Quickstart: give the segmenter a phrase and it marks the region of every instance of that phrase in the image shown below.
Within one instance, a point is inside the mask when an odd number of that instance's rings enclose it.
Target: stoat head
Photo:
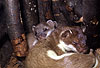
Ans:
[[[44,39],[48,37],[51,33],[57,26],[57,25],[56,21],[49,20],[45,23],[41,23],[36,26],[33,26],[32,29],[35,35],[38,39]]]
[[[86,42],[87,38],[86,37],[83,33],[81,29],[82,28],[76,27],[66,27],[68,28],[64,28],[61,32],[59,36],[60,40],[59,39],[60,44],[64,44],[62,45],[58,45],[62,47],[63,46],[66,51],[72,51],[76,52],[83,53],[87,52],[88,48],[87,49]]]

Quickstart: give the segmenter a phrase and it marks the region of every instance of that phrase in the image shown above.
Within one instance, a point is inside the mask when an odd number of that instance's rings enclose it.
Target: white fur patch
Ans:
[[[73,33],[71,32],[73,31],[69,30],[71,34]]]
[[[39,40],[35,40],[32,45],[34,46],[38,41]]]
[[[53,23],[53,21],[51,20],[49,20],[45,23]]]
[[[37,38],[33,43],[27,44],[29,45],[29,49],[32,49],[33,45],[34,47],[38,41]]]
[[[62,40],[60,40],[58,45],[57,45],[63,52],[68,51],[73,51],[78,52],[74,46],[70,44],[69,45],[65,44]]]
[[[55,60],[59,60],[65,57],[66,56],[70,56],[76,53],[66,53],[59,56],[57,56],[57,54],[52,50],[48,50],[47,52],[47,56]]]
[[[53,29],[49,31],[48,32],[46,36],[46,38],[51,34],[54,29]]]
[[[48,32],[46,36],[46,39],[52,32],[53,30],[54,32],[54,29],[52,29],[49,31]],[[50,20],[49,19],[46,23],[50,24],[54,23],[53,24],[57,22]]]
[[[97,67],[99,62],[97,58],[96,57],[96,62],[93,68],[96,68]]]

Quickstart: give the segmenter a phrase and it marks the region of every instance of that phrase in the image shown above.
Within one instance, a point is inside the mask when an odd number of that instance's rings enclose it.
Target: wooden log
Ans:
[[[99,22],[97,19],[97,15],[98,13],[97,8],[98,8],[97,4],[97,0],[83,0],[83,15],[82,13],[83,17],[83,21],[87,27],[86,32],[89,36],[92,36],[97,33],[98,29],[97,31],[98,22]]]
[[[63,10],[64,13],[65,11],[64,15],[66,15],[66,13],[68,13],[67,16],[69,13],[69,17],[71,20],[72,21],[75,23],[79,23],[84,21],[80,21],[80,20],[82,16],[82,0],[65,0],[61,2],[65,4],[61,4],[64,5],[66,6],[64,6],[66,10]],[[66,11],[68,12],[65,12]]]
[[[6,65],[5,68],[25,68],[24,65],[24,63],[23,62],[18,60],[15,56],[11,56],[9,61]]]
[[[24,26],[24,30],[25,28],[26,33],[31,32],[32,32],[32,26],[38,24],[38,18],[37,5],[37,0],[20,0],[21,9],[22,19]]]
[[[53,16],[51,10],[51,0],[38,0],[38,6],[39,18],[40,23],[46,23],[47,20],[53,20]]]
[[[53,20],[53,16],[51,10],[51,0],[43,0],[43,8],[44,14],[46,21],[49,20]],[[38,6],[39,6],[39,5],[38,4]]]
[[[0,40],[6,35],[7,31],[6,25],[2,23],[0,23]]]
[[[7,31],[6,22],[6,15],[4,9],[5,11],[4,2],[5,1],[0,1],[0,40],[4,37]]]
[[[3,2],[4,4],[3,0],[1,0],[0,3],[0,9],[3,7]],[[1,11],[2,10],[0,10],[0,11]]]
[[[64,16],[60,11],[60,0],[52,0],[52,4],[53,12],[55,19],[58,23],[58,24],[63,25],[69,24],[68,23]]]
[[[42,22],[46,22],[44,15],[43,6],[42,0],[38,0],[38,6],[39,18],[39,20],[40,24]]]
[[[11,56],[13,52],[13,48],[10,41],[7,39],[7,35],[6,37],[5,40],[6,38],[5,43],[4,41],[1,49],[0,47],[0,63],[2,68],[5,67],[5,66],[9,60],[9,59]],[[1,46],[1,42],[0,44]],[[3,40],[4,40],[4,39],[3,38]]]
[[[7,23],[8,33],[12,43],[14,50],[14,51],[16,54],[17,55],[15,56],[22,57],[26,56],[27,50],[27,45],[25,36],[24,32],[23,27],[20,20],[20,13],[19,9],[20,5],[19,7],[19,1],[17,0],[5,0],[6,8],[7,19]]]
[[[97,4],[98,0],[83,0],[83,11],[82,9],[83,13],[82,11],[83,15],[82,13],[83,17],[83,22],[85,23],[86,27],[86,32],[85,32],[87,36],[87,45],[89,45],[89,47],[96,48],[99,44],[98,43],[100,42],[99,39],[99,19],[96,17],[98,17],[98,13],[97,9],[100,7],[96,5],[99,5]],[[100,17],[100,16],[99,15],[99,17]],[[92,42],[94,43],[91,43]]]
[[[97,0],[83,0],[83,14],[82,14],[84,19],[83,19],[85,23],[86,21],[86,24],[93,24],[89,22],[91,21],[91,20],[95,18],[96,18],[97,14],[97,10],[96,12],[97,8]]]
[[[66,25],[67,24],[69,26],[74,25],[72,20],[71,20],[69,11],[66,9],[66,3],[65,5],[64,1],[60,0],[60,10],[63,14],[67,21]]]

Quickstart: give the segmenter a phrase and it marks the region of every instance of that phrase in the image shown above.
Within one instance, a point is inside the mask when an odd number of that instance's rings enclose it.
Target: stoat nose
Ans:
[[[43,37],[46,37],[46,34],[45,33],[41,33],[42,38]]]
[[[79,53],[87,53],[88,51],[88,47],[84,45],[76,45],[78,46],[77,49]]]
[[[46,34],[44,33],[38,33],[37,35],[40,39],[46,37]]]

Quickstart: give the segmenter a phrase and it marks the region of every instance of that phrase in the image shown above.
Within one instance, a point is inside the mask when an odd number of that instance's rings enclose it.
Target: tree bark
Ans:
[[[97,0],[83,0],[83,15],[82,13],[83,17],[83,21],[87,27],[86,34],[87,32],[89,36],[90,36],[94,35],[97,31],[98,20],[97,19],[97,11],[98,13],[97,8]]]
[[[52,4],[53,12],[55,19],[58,23],[60,25],[64,25],[68,24],[68,23],[63,14],[63,13],[60,12],[60,0],[52,0]]]
[[[6,24],[0,23],[0,40],[6,35],[7,31]]]
[[[53,16],[51,10],[51,0],[38,0],[38,6],[39,18],[40,23],[45,23],[46,21],[51,19],[52,20],[53,20]]]
[[[100,24],[99,26],[99,21],[97,17],[98,17],[98,11],[97,11],[99,7],[98,5],[97,7],[97,4],[98,0],[83,0],[83,8],[82,13],[83,17],[83,21],[86,26],[86,32],[85,32],[87,36],[87,46],[88,44],[91,49],[91,47],[94,48],[98,47],[98,43],[100,42],[99,39],[100,37],[99,32],[99,28]],[[93,42],[95,43],[90,43]],[[97,46],[96,47],[96,45],[97,45]]]
[[[0,63],[2,68],[5,67],[5,66],[9,60],[9,59],[11,56],[13,52],[13,49],[11,43],[7,38],[6,40],[3,44],[1,49],[0,47]],[[4,40],[4,39],[3,38],[3,40]],[[0,44],[1,44],[1,43],[0,42]]]
[[[69,26],[73,25],[73,22],[70,17],[70,14],[66,8],[66,4],[62,1],[60,1],[60,8],[61,14],[62,12],[66,20],[66,25]]]
[[[8,33],[12,43],[14,50],[14,51],[16,54],[16,56],[22,57],[26,56],[27,50],[27,45],[25,36],[24,32],[23,27],[20,20],[20,15],[19,6],[20,8],[19,4],[19,0],[5,0],[6,6],[7,19],[7,23]]]
[[[37,0],[20,0],[21,10],[22,18],[24,26],[24,28],[26,32],[27,33],[32,32],[32,26],[38,24],[38,18],[37,5]]]

